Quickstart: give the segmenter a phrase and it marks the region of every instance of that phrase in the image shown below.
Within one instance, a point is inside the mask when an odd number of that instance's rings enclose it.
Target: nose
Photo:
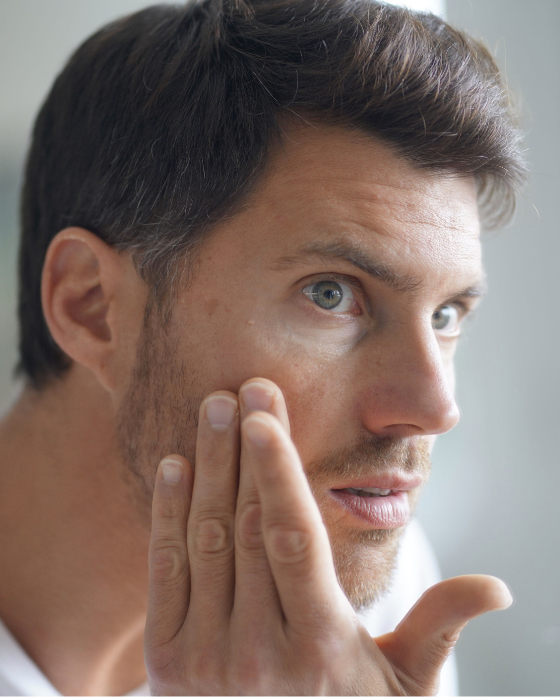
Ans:
[[[359,405],[364,426],[371,432],[381,436],[398,436],[403,437],[441,434],[450,430],[457,424],[460,415],[454,396],[454,377],[452,360],[444,362],[437,338],[430,326],[415,330],[403,329],[393,336],[371,337],[371,347],[363,349],[367,355],[367,367],[362,374]]]

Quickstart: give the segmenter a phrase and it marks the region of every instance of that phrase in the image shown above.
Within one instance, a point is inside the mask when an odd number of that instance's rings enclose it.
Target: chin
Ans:
[[[331,542],[336,572],[340,585],[355,611],[371,607],[389,590],[396,564],[400,540],[406,528],[402,527],[397,529],[356,531],[343,537],[339,533]]]

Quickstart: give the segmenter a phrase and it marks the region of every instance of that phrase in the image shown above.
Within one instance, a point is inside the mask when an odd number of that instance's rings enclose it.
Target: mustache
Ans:
[[[428,440],[420,437],[408,438],[401,438],[393,436],[382,437],[369,434],[363,437],[351,446],[339,451],[333,451],[328,455],[320,460],[312,462],[306,468],[309,479],[316,483],[332,479],[334,476],[340,479],[365,476],[374,472],[382,472],[387,473],[393,471],[420,474],[426,479],[431,467],[430,448]]]

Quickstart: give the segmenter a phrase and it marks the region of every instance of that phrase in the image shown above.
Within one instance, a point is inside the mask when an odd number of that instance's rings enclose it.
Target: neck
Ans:
[[[147,600],[147,554],[150,534],[135,505],[131,485],[124,473],[115,434],[115,416],[105,392],[86,374],[71,370],[68,376],[39,392],[28,388],[0,425],[0,470],[2,481],[0,492],[0,618],[61,694],[122,694],[133,689],[145,680],[142,646]]]

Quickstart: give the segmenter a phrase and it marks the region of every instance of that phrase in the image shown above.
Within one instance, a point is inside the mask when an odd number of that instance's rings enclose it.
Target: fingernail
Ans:
[[[183,474],[183,467],[181,463],[175,460],[166,459],[161,462],[161,467],[163,478],[166,482],[175,484],[180,482]]]
[[[257,416],[249,417],[245,422],[244,427],[245,433],[248,438],[253,444],[261,447],[267,445],[271,439],[271,433],[269,425]]]
[[[268,411],[272,408],[274,393],[270,388],[261,383],[253,382],[243,387],[240,392],[245,408],[251,411]]]
[[[233,399],[224,395],[218,395],[213,397],[208,398],[206,402],[206,417],[211,426],[215,429],[222,430],[230,426],[234,419],[237,411],[237,402]]]

